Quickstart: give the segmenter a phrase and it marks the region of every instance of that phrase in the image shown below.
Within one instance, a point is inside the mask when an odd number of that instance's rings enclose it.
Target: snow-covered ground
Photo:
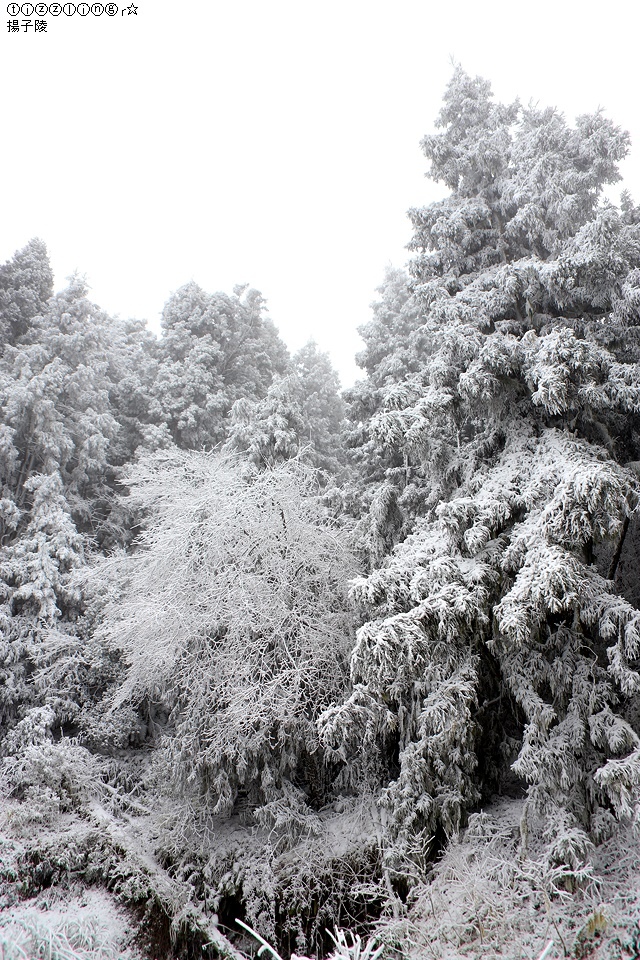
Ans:
[[[544,860],[541,824],[528,817],[526,857],[523,852],[523,800],[501,799],[471,818],[469,829],[453,840],[436,866],[416,859],[416,883],[404,908],[389,911],[375,930],[390,960],[537,960],[548,946],[545,960],[569,957],[597,960],[638,960],[640,956],[640,837],[629,827],[621,828],[592,851],[590,863],[579,886]],[[22,960],[39,957],[48,960],[147,960],[160,955],[143,922],[145,899],[159,903],[176,931],[187,920],[207,939],[219,938],[220,953],[238,959],[240,955],[215,928],[216,916],[205,913],[189,885],[166,872],[156,858],[158,819],[152,816],[115,816],[95,804],[87,816],[65,815],[29,836],[11,836],[12,811],[5,807],[0,826],[0,957],[4,960]],[[370,843],[380,829],[372,809],[347,803],[319,816],[313,834],[301,839],[298,857],[306,844],[322,843],[331,857],[347,856],[358,844]],[[243,823],[226,821],[219,837],[220,847],[235,847],[245,839],[248,858],[255,847],[255,831]],[[282,855],[283,865],[296,860],[295,848]],[[184,937],[174,955],[185,952]],[[173,956],[167,941],[162,956]],[[24,883],[27,876],[33,877],[31,891]]]

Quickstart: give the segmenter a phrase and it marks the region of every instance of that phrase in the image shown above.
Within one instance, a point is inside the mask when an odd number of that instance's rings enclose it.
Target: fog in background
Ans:
[[[0,72],[8,114],[0,166],[4,186],[0,227],[0,260],[8,259],[34,235],[47,242],[58,289],[75,269],[87,276],[93,299],[113,315],[144,317],[158,331],[162,307],[170,293],[191,278],[211,292],[247,282],[261,290],[283,338],[293,351],[312,338],[329,353],[346,386],[359,375],[353,359],[361,344],[356,328],[366,321],[386,264],[403,265],[411,229],[405,211],[443,195],[424,175],[428,165],[419,148],[420,137],[431,130],[455,59],[468,71],[490,79],[497,98],[558,106],[569,119],[602,106],[609,117],[631,132],[635,147],[622,168],[627,188],[640,201],[640,119],[637,101],[637,42],[640,14],[628,2],[507,4],[438,4],[408,0],[381,3],[346,0],[309,4],[288,0],[216,2],[209,0],[140,0],[136,14],[48,18],[47,33],[2,33]]]

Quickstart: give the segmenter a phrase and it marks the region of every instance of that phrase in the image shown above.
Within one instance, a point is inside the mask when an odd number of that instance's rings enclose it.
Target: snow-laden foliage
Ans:
[[[238,286],[232,296],[221,293],[208,294],[191,281],[172,294],[164,308],[162,318],[162,337],[158,345],[158,372],[152,390],[151,412],[158,426],[166,425],[173,441],[183,449],[211,448],[227,438],[226,419],[235,401],[244,398],[251,400],[263,398],[274,376],[284,374],[287,366],[287,351],[272,322],[264,316],[265,303],[257,291]]]
[[[0,694],[0,725],[24,709],[36,693],[27,681],[43,634],[59,622],[76,620],[81,608],[79,591],[71,584],[71,578],[100,540],[120,537],[111,518],[112,492],[118,464],[134,451],[122,431],[116,404],[120,383],[133,367],[130,355],[136,336],[135,328],[114,322],[88,300],[86,288],[78,277],[73,279],[68,289],[51,298],[41,314],[32,315],[33,302],[37,300],[43,269],[35,276],[31,299],[22,292],[19,302],[27,305],[21,319],[13,315],[14,330],[22,329],[22,335],[5,345],[0,364],[0,639],[2,690]]]
[[[508,105],[494,103],[488,81],[471,77],[457,67],[445,93],[443,106],[435,124],[444,132],[425,136],[421,148],[431,162],[430,177],[452,190],[446,199],[409,212],[415,232],[409,248],[417,252],[413,267],[422,284],[434,277],[447,277],[450,293],[464,285],[463,277],[532,255],[543,260],[555,255],[578,230],[593,219],[602,185],[620,180],[617,164],[629,150],[629,135],[599,113],[578,117],[575,128],[569,127],[561,114],[553,108],[522,107],[518,101]]]
[[[464,943],[492,926],[491,904],[503,889],[534,891],[537,904],[592,884],[594,848],[640,820],[640,591],[633,558],[640,534],[640,210],[625,193],[618,207],[600,197],[628,148],[628,136],[599,112],[570,124],[556,110],[495,103],[487,82],[455,69],[434,133],[422,140],[432,177],[450,190],[447,198],[409,212],[413,228],[411,274],[388,270],[357,358],[367,377],[345,394],[347,422],[335,372],[312,343],[290,359],[255,290],[210,295],[191,282],[169,297],[158,342],[136,322],[112,321],[90,302],[79,278],[54,298],[44,244],[35,240],[0,270],[0,773],[14,834],[52,830],[67,817],[94,817],[123,837],[126,811],[150,818],[159,802],[167,818],[147,831],[185,898],[167,912],[178,926],[194,909],[227,957],[236,954],[205,917],[241,907],[253,927],[281,950],[329,949],[323,929],[386,914],[396,932],[412,921],[410,903],[430,904],[438,933],[455,943],[436,916],[444,873],[433,869],[433,853],[468,821],[472,832],[488,825],[471,812],[498,787],[525,799],[519,832],[481,842],[489,857],[509,847],[513,862],[485,862],[469,876],[482,895],[459,903]],[[100,874],[134,900],[167,902],[117,859]],[[373,941],[336,937],[337,953],[375,956]],[[81,861],[66,852],[55,860],[70,872]],[[123,794],[110,777],[123,758]],[[153,758],[144,776],[131,773],[143,756]]]
[[[104,595],[98,635],[126,662],[126,675],[114,703],[156,701],[172,712],[164,744],[166,762],[172,777],[187,790],[197,787],[215,812],[229,812],[242,790],[253,804],[279,799],[288,781],[297,781],[311,796],[322,781],[323,763],[315,723],[321,711],[345,689],[352,638],[351,617],[346,611],[346,582],[356,569],[339,530],[327,521],[313,489],[311,474],[294,461],[246,479],[238,461],[218,455],[170,451],[142,457],[125,478],[133,501],[146,519],[135,551],[99,562],[91,574],[91,588]]]
[[[35,240],[0,271],[0,285],[4,282],[6,296],[0,297],[0,317],[4,316],[12,330],[0,358],[0,661],[0,726],[13,722],[43,697],[55,705],[59,722],[66,722],[80,712],[84,703],[105,686],[98,675],[106,665],[103,655],[92,658],[102,662],[82,696],[65,681],[62,688],[37,680],[33,670],[43,654],[43,640],[54,632],[63,637],[78,634],[77,622],[85,607],[74,577],[95,551],[130,541],[135,520],[113,496],[121,466],[132,458],[140,445],[158,446],[158,429],[151,423],[149,389],[156,370],[150,347],[153,339],[140,322],[113,320],[89,300],[83,279],[72,277],[68,288],[42,303],[50,273],[44,245]],[[67,679],[81,672],[76,662],[67,673]]]
[[[382,352],[383,332],[371,325],[364,361],[369,377],[357,396],[370,396],[369,417],[362,429],[362,450],[382,449],[386,471],[380,478],[369,475],[368,555],[377,569],[352,583],[352,594],[364,617],[351,660],[352,694],[320,717],[321,738],[329,750],[364,776],[366,766],[353,764],[365,749],[379,757],[366,774],[378,776],[392,834],[403,841],[420,829],[455,832],[483,791],[494,789],[510,764],[537,809],[566,827],[553,842],[567,862],[606,812],[637,817],[640,777],[637,707],[640,690],[640,613],[619,594],[614,581],[621,550],[638,505],[640,384],[633,327],[640,321],[635,290],[640,259],[640,229],[630,201],[622,211],[597,201],[603,185],[618,180],[616,161],[626,153],[628,138],[600,114],[579,119],[573,130],[556,111],[494,104],[488,84],[457,69],[446,93],[438,133],[422,141],[434,177],[452,189],[448,198],[410,214],[414,226],[413,295],[388,299],[390,330],[410,316],[409,339]]]
[[[29,835],[35,828],[55,822],[59,814],[72,809],[80,809],[94,796],[101,792],[101,760],[71,738],[63,737],[54,742],[51,731],[56,722],[55,712],[48,708],[34,708],[11,730],[3,742],[0,763],[0,794],[8,801],[20,801],[7,811],[14,832]]]
[[[618,826],[616,834],[589,851],[591,862],[571,866],[559,863],[548,856],[545,823],[527,816],[527,856],[522,853],[521,829],[523,806],[522,799],[500,799],[481,812],[470,815],[467,829],[453,838],[426,881],[414,890],[405,916],[384,920],[373,931],[385,946],[410,960],[427,957],[451,960],[467,957],[479,960],[548,960],[552,957],[632,958],[638,954],[638,905],[640,894],[637,883],[638,839],[632,829]],[[576,889],[576,873],[581,875],[580,888]]]
[[[235,402],[230,415],[229,437],[224,449],[242,453],[256,469],[264,469],[299,456],[315,467],[324,481],[341,471],[343,459],[340,434],[344,419],[344,404],[339,394],[339,381],[327,355],[319,351],[315,343],[310,342],[292,358],[291,369],[287,376],[275,376],[264,398],[255,401],[245,396]]]
[[[15,345],[28,330],[32,319],[43,311],[47,302],[53,291],[53,276],[45,245],[41,240],[34,238],[8,262],[0,266],[0,356],[7,345]]]

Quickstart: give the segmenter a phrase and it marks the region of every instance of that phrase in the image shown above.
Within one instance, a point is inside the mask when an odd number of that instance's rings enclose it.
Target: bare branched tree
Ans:
[[[128,668],[113,705],[150,699],[166,704],[172,715],[164,745],[171,774],[182,786],[198,788],[214,813],[229,812],[241,790],[257,805],[274,800],[291,782],[303,785],[310,768],[321,769],[316,718],[346,688],[353,629],[345,593],[347,581],[356,570],[343,536],[326,517],[313,486],[313,474],[294,460],[248,479],[233,457],[171,450],[145,456],[130,471],[126,480],[132,500],[146,519],[135,551],[99,562],[92,574],[93,587],[103,596],[100,636],[121,654]]]

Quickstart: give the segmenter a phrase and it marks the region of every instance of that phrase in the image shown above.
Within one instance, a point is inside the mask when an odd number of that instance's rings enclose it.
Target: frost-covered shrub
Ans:
[[[313,474],[294,461],[246,479],[235,459],[202,453],[183,453],[173,450],[143,457],[130,471],[126,483],[146,523],[135,550],[96,564],[89,587],[103,598],[97,635],[125,664],[125,676],[112,702],[115,710],[122,705],[151,701],[164,706],[169,715],[162,743],[167,772],[181,791],[208,804],[217,813],[229,813],[242,792],[250,806],[273,802],[287,793],[286,784],[298,781],[310,803],[323,800],[325,770],[315,722],[322,710],[345,690],[353,627],[346,597],[346,582],[357,571],[340,530],[327,519],[313,486]]]
[[[385,949],[384,945],[378,945],[375,938],[370,938],[364,945],[360,936],[351,932],[336,928],[332,934],[331,930],[327,932],[334,946],[333,950],[327,960],[376,960],[383,955]],[[272,956],[274,960],[282,960],[277,951],[263,937],[242,921],[238,921],[239,925],[245,929],[252,937],[256,938],[261,945],[259,955],[266,953]],[[290,960],[307,960],[309,959],[292,952]]]
[[[101,761],[73,739],[64,736],[55,741],[51,738],[51,729],[56,718],[50,708],[33,708],[9,733],[3,743],[3,755],[0,761],[0,790],[7,799],[15,802],[6,809],[14,831],[27,832],[35,826],[53,823],[60,812],[80,809],[94,796],[99,795],[101,788]]]

